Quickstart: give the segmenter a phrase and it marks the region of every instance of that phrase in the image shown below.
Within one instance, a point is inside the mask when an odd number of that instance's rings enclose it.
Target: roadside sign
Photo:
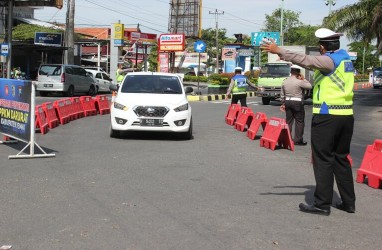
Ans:
[[[194,45],[194,51],[200,53],[201,53],[205,52],[206,48],[206,43],[204,42],[205,41],[199,40],[195,42]]]
[[[162,51],[184,51],[185,47],[185,35],[183,34],[161,34],[159,37],[158,42],[159,50]]]
[[[350,56],[350,60],[355,61],[357,60],[357,52],[348,52],[349,56]]]
[[[268,40],[273,39],[277,45],[280,45],[280,32],[252,32],[251,35],[251,45],[256,46],[260,46],[263,39],[264,39]]]
[[[4,56],[8,56],[9,50],[9,45],[5,43],[1,44],[1,55]]]

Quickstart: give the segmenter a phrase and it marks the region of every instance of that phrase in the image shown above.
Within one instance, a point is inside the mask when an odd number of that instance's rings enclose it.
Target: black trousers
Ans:
[[[320,208],[329,209],[332,203],[334,179],[335,178],[340,196],[345,206],[354,206],[355,202],[354,181],[350,162],[348,158],[354,125],[354,119],[353,115],[325,115],[315,114],[312,118],[311,141],[314,173],[316,182],[316,187],[314,195],[315,201],[315,205]]]
[[[245,94],[232,94],[231,104],[237,104],[239,100],[241,105],[243,107],[247,107],[246,100],[247,96],[246,92]]]
[[[305,113],[304,106],[302,101],[298,101],[286,100],[285,103],[286,121],[288,125],[291,135],[292,133],[293,126],[295,122],[294,138],[293,136],[294,143],[295,142],[302,142],[303,140],[304,129],[305,125],[304,121],[305,117]]]

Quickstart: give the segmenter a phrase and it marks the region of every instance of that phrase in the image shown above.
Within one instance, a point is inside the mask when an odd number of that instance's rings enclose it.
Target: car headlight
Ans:
[[[183,105],[182,105],[174,109],[175,112],[178,112],[188,110],[188,103]]]
[[[116,102],[114,102],[114,108],[126,111],[128,110],[128,107]]]
[[[259,87],[258,90],[260,92],[264,92],[265,90],[265,88],[263,87]]]

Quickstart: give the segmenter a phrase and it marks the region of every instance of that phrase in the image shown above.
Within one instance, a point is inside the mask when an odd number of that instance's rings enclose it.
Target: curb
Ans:
[[[192,102],[197,101],[212,101],[221,100],[225,100],[227,95],[225,94],[218,94],[216,95],[197,95],[193,96],[189,95],[187,97],[188,101]],[[247,97],[254,97],[256,96],[256,92],[247,92]],[[228,95],[229,100],[231,97],[231,95]]]

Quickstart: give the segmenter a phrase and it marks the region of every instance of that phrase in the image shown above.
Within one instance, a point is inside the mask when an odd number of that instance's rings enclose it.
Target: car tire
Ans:
[[[94,85],[91,85],[87,94],[90,96],[94,96],[96,93],[96,89]]]
[[[70,97],[74,96],[74,87],[75,86],[71,85],[66,92],[66,96]]]
[[[262,101],[263,105],[269,105],[271,100],[270,98],[262,97]]]
[[[120,131],[112,129],[111,125],[110,128],[109,134],[111,138],[119,138],[120,136]]]
[[[187,132],[183,132],[181,135],[181,138],[185,140],[191,140],[193,137],[193,123],[191,118],[189,129]]]

